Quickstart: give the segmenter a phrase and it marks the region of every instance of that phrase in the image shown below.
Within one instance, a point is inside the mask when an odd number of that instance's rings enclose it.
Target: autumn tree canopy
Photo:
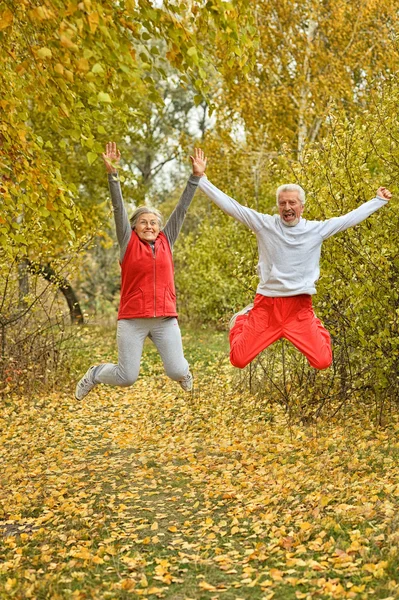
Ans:
[[[251,13],[241,0],[234,3],[213,0],[205,5],[201,2],[191,2],[186,6],[167,1],[159,8],[147,0],[123,0],[117,3],[87,0],[81,1],[44,0],[41,4],[30,0],[18,2],[0,1],[1,85],[1,165],[3,208],[0,227],[1,245],[11,257],[17,253],[53,252],[58,243],[72,242],[98,221],[92,210],[80,212],[78,199],[79,169],[85,169],[95,161],[113,130],[112,124],[117,123],[117,130],[134,118],[137,130],[141,128],[140,100],[144,97],[155,103],[163,102],[155,81],[168,76],[164,65],[171,65],[179,76],[181,86],[192,84],[197,90],[197,103],[207,94],[207,67],[210,56],[202,52],[199,34],[207,26],[208,40],[223,48],[228,55],[250,58],[253,46],[247,42],[254,33]],[[239,29],[237,19],[245,9],[247,17]],[[86,163],[76,160],[85,155]]]

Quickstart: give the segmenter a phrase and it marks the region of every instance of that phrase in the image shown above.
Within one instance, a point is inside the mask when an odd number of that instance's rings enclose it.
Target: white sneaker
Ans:
[[[188,392],[192,391],[193,385],[193,377],[190,371],[189,371],[187,375],[181,380],[179,382],[180,385],[184,391]]]
[[[93,366],[88,369],[88,370],[78,383],[76,387],[75,394],[75,398],[78,400],[82,400],[92,389],[96,384],[94,381],[93,376],[94,369],[97,367]]]
[[[248,314],[252,309],[254,305],[253,303],[250,304],[245,307],[245,308],[238,312],[234,314],[229,323],[229,329],[232,329],[238,316]]]

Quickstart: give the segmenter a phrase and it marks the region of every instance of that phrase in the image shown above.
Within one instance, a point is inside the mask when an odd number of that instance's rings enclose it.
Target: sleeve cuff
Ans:
[[[377,195],[375,198],[379,200],[384,202],[385,204],[388,203],[388,200]]]
[[[206,181],[209,181],[206,175],[204,174],[203,176],[199,178],[199,182],[198,184],[200,188],[201,188]]]
[[[202,177],[200,176],[196,176],[192,174],[191,174],[188,181],[193,184],[198,185]]]

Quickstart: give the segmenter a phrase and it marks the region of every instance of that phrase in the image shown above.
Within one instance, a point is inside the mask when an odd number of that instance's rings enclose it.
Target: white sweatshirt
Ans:
[[[226,213],[245,225],[256,234],[258,245],[259,261],[257,267],[259,282],[257,293],[270,297],[281,297],[316,293],[316,284],[320,274],[319,264],[322,244],[324,240],[335,234],[358,224],[387,203],[384,199],[377,197],[367,202],[345,215],[322,221],[311,221],[301,218],[297,225],[290,227],[283,223],[278,215],[263,214],[242,205],[225,194],[210,182],[205,176],[199,180],[199,188],[218,206]]]

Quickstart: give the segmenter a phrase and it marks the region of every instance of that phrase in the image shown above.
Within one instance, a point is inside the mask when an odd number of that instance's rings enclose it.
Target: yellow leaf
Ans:
[[[51,58],[52,56],[52,50],[46,47],[41,47],[37,52],[37,56],[41,59]]]
[[[59,107],[64,114],[65,116],[69,118],[70,114],[65,104],[64,103],[60,103]]]
[[[54,17],[54,14],[44,6],[38,6],[33,10],[29,11],[29,16],[34,20],[45,21],[43,20],[49,19]]]
[[[121,583],[121,587],[124,591],[125,590],[129,591],[134,589],[136,585],[136,582],[132,579],[123,579]]]
[[[69,38],[65,35],[60,35],[60,42],[63,47],[68,48],[72,50],[77,50],[78,48],[78,46]]]
[[[231,528],[231,534],[233,535],[239,532],[239,528],[236,526],[235,526]]]
[[[154,531],[158,530],[158,522],[155,521],[151,526],[151,530]]]
[[[168,532],[169,531],[173,533],[177,532],[178,531],[176,526],[171,526],[168,528]]]
[[[41,560],[44,562],[51,562],[51,558],[52,559],[51,555],[47,554],[46,555],[45,553],[41,555]]]
[[[273,586],[273,581],[271,580],[265,580],[261,582],[260,583],[260,587],[269,587]]]
[[[277,569],[273,568],[271,568],[269,573],[271,578],[275,581],[282,581],[283,577],[283,572]]]
[[[6,9],[0,16],[0,30],[4,30],[5,29],[11,25],[13,21],[13,13],[8,9]]]
[[[57,74],[62,75],[64,74],[64,68],[62,64],[58,63],[54,66],[54,70]]]
[[[87,15],[87,17],[91,33],[95,32],[98,26],[99,22],[99,14],[96,12],[92,12]]]
[[[213,591],[211,592],[217,591],[217,588],[214,586],[210,584],[205,581],[201,581],[199,584],[199,587],[204,590],[209,591]]]
[[[72,555],[77,558],[81,558],[85,560],[91,559],[92,558],[92,554],[85,548],[82,548],[77,552]]]
[[[65,69],[64,75],[67,80],[71,82],[75,81],[74,80],[74,77],[72,72],[69,70]]]
[[[322,495],[320,499],[320,505],[323,507],[327,506],[331,500],[331,498],[330,496]]]
[[[13,578],[8,578],[6,582],[4,587],[6,591],[11,591],[14,586],[15,588],[17,581],[17,579],[16,578],[12,579]]]
[[[82,58],[77,61],[77,68],[79,71],[86,72],[90,69],[89,63],[87,59],[86,58]]]

